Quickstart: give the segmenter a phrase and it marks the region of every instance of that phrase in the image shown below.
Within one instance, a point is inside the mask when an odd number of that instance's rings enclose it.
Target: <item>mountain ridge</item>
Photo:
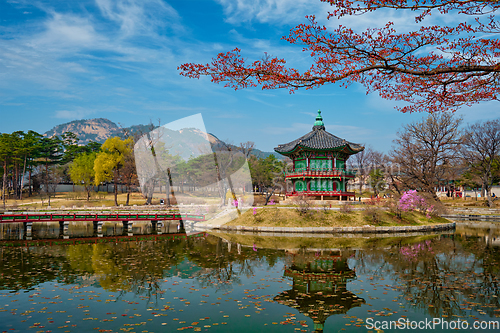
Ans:
[[[72,132],[80,139],[79,144],[85,145],[92,141],[100,143],[104,143],[107,138],[115,136],[123,137],[132,135],[135,136],[145,134],[151,131],[151,125],[134,125],[127,127],[122,127],[107,118],[93,118],[91,119],[85,119],[75,120],[54,126],[51,130],[45,132],[43,135],[47,137],[51,137],[55,135],[59,136],[66,132]],[[283,157],[274,152],[265,152],[258,149],[254,148],[251,154],[259,158],[265,158],[272,155],[281,160]],[[210,133],[206,133],[210,141],[213,143],[214,139],[223,142],[214,135]],[[236,147],[233,144],[228,146]]]

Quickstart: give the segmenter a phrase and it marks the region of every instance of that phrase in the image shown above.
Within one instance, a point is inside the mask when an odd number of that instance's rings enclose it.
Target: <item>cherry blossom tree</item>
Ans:
[[[293,44],[303,46],[303,51],[310,54],[312,65],[304,71],[287,66],[285,59],[267,56],[248,64],[237,47],[230,52],[220,53],[207,64],[186,63],[178,67],[181,75],[192,78],[209,75],[212,81],[236,89],[260,86],[264,89],[286,88],[292,92],[300,88],[312,89],[331,83],[338,83],[345,87],[354,82],[364,85],[368,93],[377,92],[382,98],[406,102],[406,106],[399,108],[401,112],[455,110],[462,106],[498,99],[500,74],[500,40],[494,35],[500,33],[500,25],[495,19],[494,13],[500,6],[500,2],[496,0],[319,0],[332,5],[332,11],[327,14],[329,19],[360,15],[376,11],[393,10],[414,12],[416,22],[420,25],[431,14],[453,14],[460,19],[465,18],[464,22],[452,26],[438,25],[422,26],[414,31],[398,32],[391,21],[382,26],[357,32],[343,25],[330,31],[313,16],[306,16],[307,22],[296,26],[283,39]]]

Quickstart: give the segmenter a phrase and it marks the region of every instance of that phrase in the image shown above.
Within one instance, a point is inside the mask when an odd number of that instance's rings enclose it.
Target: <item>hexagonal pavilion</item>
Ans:
[[[332,199],[339,200],[348,199],[355,196],[355,192],[347,192],[347,182],[355,177],[355,173],[350,171],[346,170],[346,161],[352,155],[364,150],[363,146],[342,139],[326,131],[320,111],[319,111],[311,131],[303,136],[291,142],[280,145],[273,150],[292,159],[293,163],[293,167],[291,171],[286,170],[286,180],[292,182],[292,191],[287,190],[286,196],[293,196],[304,195],[318,199]]]

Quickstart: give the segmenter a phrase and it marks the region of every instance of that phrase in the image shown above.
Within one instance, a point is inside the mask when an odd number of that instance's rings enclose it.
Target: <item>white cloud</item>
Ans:
[[[55,50],[66,49],[74,47],[82,48],[95,46],[98,42],[102,42],[103,38],[95,30],[89,18],[68,14],[63,14],[55,12],[52,12],[51,18],[45,22],[45,27],[44,31],[34,37],[28,45],[37,49],[42,49],[46,51]]]
[[[170,27],[178,29],[180,26],[178,22],[179,16],[175,9],[165,2],[158,0],[142,0],[138,1],[132,0],[120,0],[116,1],[108,0],[96,0],[96,3],[104,16],[120,25],[121,32],[126,36],[137,34],[145,34],[154,33],[158,27],[162,27],[170,23]]]
[[[94,113],[95,113],[95,111],[87,110],[79,109],[81,110],[60,110],[55,112],[54,116],[55,118],[64,119],[82,119]]]
[[[216,0],[219,4],[223,6],[224,13],[226,16],[226,21],[232,24],[237,24],[254,21],[262,23],[268,23],[280,25],[293,22],[299,19],[303,19],[306,15],[316,14],[321,12],[326,13],[325,9],[331,7],[319,1],[303,0]]]
[[[338,28],[339,24],[345,26],[359,32],[371,28],[381,28],[388,22],[392,22],[399,32],[405,32],[417,29],[421,26],[440,25],[446,24],[453,25],[464,20],[463,15],[461,17],[455,14],[444,14],[435,13],[431,16],[427,16],[422,23],[415,23],[415,16],[419,14],[413,11],[405,10],[400,10],[384,9],[362,15],[346,16],[340,19],[335,18],[327,19],[328,13],[334,10],[332,6],[319,0],[214,0],[222,6],[227,22],[235,25],[239,25],[243,23],[257,22],[280,26],[286,24],[296,25],[300,23],[306,23],[305,16],[314,15],[319,23],[327,26],[330,30]]]
[[[299,113],[304,114],[310,116],[314,118],[317,116],[317,113],[309,112],[301,112]]]
[[[174,73],[176,70],[172,63],[178,64],[182,62],[173,58],[172,49],[180,46],[176,38],[162,35],[156,29],[166,24],[181,30],[180,19],[174,9],[160,0],[142,1],[115,1],[97,0],[101,5],[103,16],[110,20],[104,20],[97,14],[84,10],[77,13],[70,11],[62,12],[46,5],[37,3],[38,9],[45,12],[46,16],[37,21],[33,21],[19,29],[10,31],[7,38],[0,37],[0,76],[8,79],[0,80],[0,86],[23,95],[30,90],[29,94],[46,95],[46,90],[60,90],[75,89],[68,94],[87,94],[80,86],[84,81],[89,82],[116,80],[117,74],[109,75],[110,69],[120,76],[135,75],[141,76],[148,80],[167,80],[166,72]],[[140,34],[141,43],[137,43],[134,34]],[[119,22],[118,27],[108,23]],[[89,84],[87,89],[94,89]],[[78,88],[72,84],[80,84]]]

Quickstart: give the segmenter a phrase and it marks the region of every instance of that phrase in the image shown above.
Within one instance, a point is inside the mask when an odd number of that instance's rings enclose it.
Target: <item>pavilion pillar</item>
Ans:
[[[69,221],[59,221],[59,231],[60,235],[68,232],[69,226]]]
[[[152,220],[150,221],[152,226],[153,232],[155,232],[157,228],[157,224],[159,222],[156,220]]]
[[[163,222],[158,220],[151,220],[152,228],[153,232],[160,234],[162,233],[161,229],[163,226]]]
[[[103,226],[104,221],[93,221],[93,227],[94,233],[101,234],[102,234]]]
[[[133,222],[131,221],[122,221],[123,225],[124,231],[125,229],[128,233],[132,233],[133,231]]]
[[[25,222],[23,223],[24,225],[24,231],[27,237],[32,237],[32,226],[33,222]]]

